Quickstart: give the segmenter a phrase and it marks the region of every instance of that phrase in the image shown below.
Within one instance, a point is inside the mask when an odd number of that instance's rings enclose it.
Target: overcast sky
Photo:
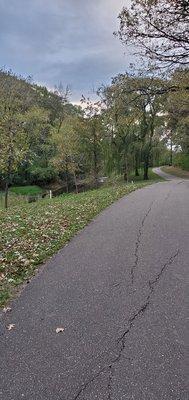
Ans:
[[[108,82],[112,76],[125,70],[131,60],[128,54],[124,55],[124,48],[112,34],[118,26],[117,16],[123,5],[129,4],[127,0],[0,0],[0,67],[10,68],[15,72],[24,76],[31,75],[35,81],[51,88],[61,81],[65,85],[71,85],[72,101],[78,101],[82,94],[91,95],[92,88],[96,89],[102,82]]]

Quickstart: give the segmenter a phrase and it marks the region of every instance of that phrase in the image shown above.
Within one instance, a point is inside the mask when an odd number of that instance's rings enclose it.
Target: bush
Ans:
[[[177,166],[178,166],[184,170],[185,170],[189,171],[189,154],[188,154],[179,153],[174,156],[174,165]]]
[[[33,167],[30,171],[30,179],[31,183],[39,184],[40,185],[44,185],[48,184],[53,181],[57,178],[57,173],[54,169],[53,167],[49,166],[47,168],[41,167]]]

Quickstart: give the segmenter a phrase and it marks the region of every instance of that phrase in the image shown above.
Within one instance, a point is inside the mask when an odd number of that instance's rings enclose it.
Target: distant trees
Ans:
[[[178,153],[179,162],[180,166],[184,168],[189,169],[189,89],[188,91],[189,83],[189,69],[178,69],[172,74],[170,82],[171,86],[175,85],[178,89],[174,92],[171,92],[168,94],[166,107],[167,111],[167,120],[168,136],[169,144],[173,147],[177,149]]]
[[[189,5],[188,0],[131,0],[131,7],[124,7],[119,15],[120,23],[120,27],[117,33],[122,43],[135,46],[135,53],[144,56],[153,61],[157,62],[160,67],[166,66],[171,67],[185,66],[189,64],[189,31],[188,27],[189,23]]]
[[[189,73],[187,68],[180,68],[175,70],[169,78],[161,78],[145,72],[120,74],[114,77],[110,85],[102,86],[98,91],[99,100],[94,102],[83,96],[79,107],[69,103],[69,91],[60,86],[52,92],[31,82],[15,76],[9,72],[0,71],[0,179],[5,189],[5,207],[8,203],[8,187],[13,184],[38,184],[44,186],[54,181],[66,186],[67,191],[74,187],[77,193],[79,189],[78,181],[85,178],[96,188],[99,183],[99,177],[103,175],[122,174],[125,181],[129,181],[131,173],[138,177],[143,169],[143,179],[149,179],[149,167],[163,159],[163,153],[167,162],[172,162],[172,155],[177,151],[179,155],[179,162],[182,167],[189,168]]]
[[[157,129],[159,125],[163,124],[162,115],[164,111],[165,94],[163,88],[165,84],[162,80],[152,77],[135,76],[126,74],[120,74],[112,80],[112,85],[101,89],[101,94],[107,107],[106,115],[109,116],[110,121],[108,125],[110,128],[110,141],[112,150],[115,154],[114,158],[119,160],[117,164],[124,174],[125,180],[127,180],[129,171],[134,169],[137,177],[142,162],[144,170],[144,180],[148,179],[148,169],[152,161],[154,144],[157,144]]]
[[[54,156],[55,147],[51,140],[52,130],[54,127],[60,129],[64,116],[70,112],[73,114],[74,110],[74,106],[68,104],[67,95],[67,90],[64,96],[62,91],[58,93],[56,89],[53,93],[48,91],[46,88],[40,87],[32,83],[30,79],[26,80],[20,77],[15,76],[12,72],[0,71],[0,170],[0,174],[5,186],[5,205],[7,208],[8,200],[8,188],[10,184],[15,183],[46,183],[52,180],[56,175],[55,170],[51,168],[50,159]]]
[[[171,165],[173,161],[173,154],[177,151],[180,164],[186,168],[189,168],[189,154],[188,131],[189,105],[188,101],[189,91],[189,77],[188,73],[189,57],[189,2],[185,0],[131,0],[131,4],[123,8],[119,15],[120,24],[118,32],[115,33],[124,45],[131,46],[133,54],[140,56],[140,69],[145,80],[141,81],[142,85],[146,82],[149,89],[142,88],[140,84],[137,90],[139,94],[136,107],[142,111],[143,116],[140,124],[143,140],[141,141],[142,157],[146,171],[156,142],[158,146],[163,143],[167,145],[170,150],[170,161]],[[158,144],[157,131],[161,140]],[[138,70],[135,64],[133,66],[134,71]],[[157,123],[162,125],[162,127],[156,127]],[[147,177],[147,172],[145,172],[143,177]],[[135,73],[139,78],[140,73]],[[156,74],[155,81],[152,77]],[[160,81],[160,73],[163,77]]]
[[[0,178],[6,188],[6,206],[7,208],[8,187],[13,184],[28,184],[33,183],[41,185],[45,185],[54,180],[64,180],[68,191],[73,184],[78,192],[78,178],[88,176],[97,187],[99,173],[102,166],[102,155],[103,127],[99,107],[88,99],[82,101],[83,105],[79,107],[69,103],[69,88],[64,90],[61,84],[52,92],[31,82],[8,72],[0,71],[0,78],[0,150]]]

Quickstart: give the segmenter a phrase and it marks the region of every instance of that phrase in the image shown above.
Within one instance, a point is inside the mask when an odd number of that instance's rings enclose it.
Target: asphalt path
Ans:
[[[181,180],[183,179],[178,177],[163,171],[161,168],[162,167],[155,167],[157,168],[153,168],[153,171],[160,176],[166,180],[176,180],[183,181]]]
[[[189,181],[171,177],[170,181],[157,183],[134,192],[118,201],[104,211],[96,218],[53,258],[49,261],[24,289],[21,294],[11,305],[12,311],[2,315],[0,333],[0,398],[4,400],[133,400],[189,400],[188,370],[188,329],[187,325],[188,309],[189,225]],[[7,331],[8,324],[15,324],[14,329]],[[65,328],[62,332],[56,334],[56,328]]]

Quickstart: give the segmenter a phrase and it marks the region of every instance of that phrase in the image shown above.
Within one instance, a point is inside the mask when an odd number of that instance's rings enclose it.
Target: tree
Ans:
[[[65,92],[61,84],[52,91],[48,91],[47,88],[39,86],[33,83],[30,78],[26,80],[13,74],[11,71],[0,71],[0,107],[1,151],[2,155],[1,160],[0,175],[2,183],[6,181],[6,189],[11,184],[24,184],[31,183],[44,184],[48,183],[56,178],[56,171],[50,164],[50,160],[55,156],[56,148],[51,139],[52,128],[60,132],[63,121],[70,116],[82,115],[81,109],[69,103],[68,98],[69,92],[67,87]],[[9,169],[10,173],[5,172],[5,158],[7,162],[9,157]],[[11,160],[15,160],[10,162],[10,158],[5,150],[6,146],[9,146],[9,152],[12,151]],[[14,145],[9,145],[13,138],[10,138],[14,131]],[[19,139],[22,152],[18,151]],[[10,129],[11,133],[7,130],[8,122],[11,127]],[[23,138],[28,145],[24,147]],[[15,150],[15,156],[12,155]]]
[[[0,168],[3,174],[5,182],[5,208],[8,208],[8,190],[13,172],[17,170],[19,166],[25,159],[28,149],[28,137],[24,128],[24,123],[22,118],[22,114],[26,113],[32,102],[33,98],[33,92],[27,81],[17,78],[9,72],[6,73],[0,72],[0,96],[1,100],[0,105]]]
[[[102,159],[102,145],[104,130],[101,115],[101,102],[99,101],[93,103],[89,98],[82,97],[81,102],[83,106],[84,116],[82,119],[82,124],[79,129],[80,131],[81,142],[84,155],[85,155],[86,169],[93,177],[94,184],[97,188],[98,184],[98,178],[101,167]]]
[[[51,139],[51,126],[49,122],[49,112],[42,108],[35,106],[30,108],[27,112],[22,115],[23,128],[28,138],[28,151],[26,155],[25,161],[19,169],[19,174],[25,177],[25,181],[28,181],[32,183],[33,179],[35,179],[36,183],[42,183],[45,175],[46,175],[48,181],[49,162],[49,159],[53,156],[54,152],[54,148]]]
[[[170,92],[168,96],[166,108],[167,110],[167,138],[172,149],[177,148],[182,154],[185,166],[189,169],[189,93],[187,89],[188,84],[189,80],[189,69],[178,69],[172,74],[171,81],[171,85],[176,85],[180,88],[174,93]],[[172,150],[171,152],[171,159],[172,157]],[[182,166],[182,160],[181,163]]]
[[[117,155],[121,164],[125,165],[124,175],[127,177],[129,163],[132,170],[134,164],[134,167],[137,176],[140,162],[143,161],[144,171],[144,180],[148,179],[148,170],[152,157],[154,136],[156,132],[156,128],[161,122],[162,116],[158,115],[164,111],[166,94],[164,91],[165,82],[159,78],[142,76],[142,75],[137,76],[126,74],[120,74],[112,79],[112,86],[102,89],[102,96],[104,96],[104,100],[107,107],[107,113],[110,109],[110,117],[113,122],[112,137],[111,141],[112,148],[116,148]],[[124,164],[121,158],[122,155],[124,159]]]
[[[136,46],[136,53],[158,63],[159,66],[186,66],[189,62],[189,32],[188,28],[189,20],[189,5],[188,0],[131,0],[131,7],[124,7],[119,15],[120,27],[117,34],[123,44]]]
[[[108,173],[115,171],[120,174],[123,173],[125,181],[128,181],[129,170],[132,170],[133,166],[133,157],[131,154],[131,147],[136,138],[135,133],[134,124],[137,114],[131,113],[129,101],[129,93],[125,94],[123,86],[115,77],[110,86],[102,86],[99,90],[99,94],[105,107],[102,114],[106,132],[104,142],[106,166]]]
[[[56,153],[51,162],[53,166],[57,168],[60,174],[62,173],[66,173],[66,181],[67,193],[69,190],[69,184],[68,179],[69,173],[73,176],[76,193],[78,193],[77,176],[78,171],[79,172],[80,168],[80,164],[82,156],[80,150],[80,140],[77,129],[76,130],[77,117],[66,117],[62,123],[60,129],[53,128],[52,133],[52,140],[56,148]]]

